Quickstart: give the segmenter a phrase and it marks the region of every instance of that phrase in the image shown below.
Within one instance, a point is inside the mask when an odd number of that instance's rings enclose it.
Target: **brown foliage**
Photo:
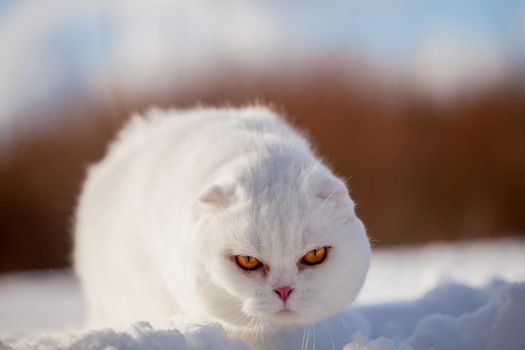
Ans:
[[[236,105],[258,100],[272,103],[287,114],[292,122],[308,132],[322,154],[348,182],[358,206],[358,210],[376,244],[407,244],[442,239],[465,239],[525,232],[525,101],[519,88],[511,85],[441,106],[416,95],[367,88],[365,93],[355,84],[350,84],[337,73],[320,72],[285,85],[286,77],[263,77],[250,81],[241,78],[225,80],[198,90],[189,90],[184,94],[149,97],[132,103],[114,99],[111,105],[100,102],[90,105],[80,101],[73,107],[59,109],[63,125],[50,131],[31,133],[19,138],[6,158],[0,160],[0,271],[61,266],[69,264],[70,231],[76,198],[87,166],[101,157],[107,143],[131,110],[140,110],[153,103],[163,106],[192,106],[198,102],[217,104],[230,103]]]

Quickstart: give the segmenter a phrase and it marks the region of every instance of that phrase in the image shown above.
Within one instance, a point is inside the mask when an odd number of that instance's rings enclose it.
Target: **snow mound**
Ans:
[[[189,327],[181,331],[174,329],[155,329],[147,322],[140,322],[130,326],[125,332],[119,332],[108,328],[84,333],[77,335],[70,334],[41,336],[28,339],[15,340],[13,344],[8,345],[0,343],[0,350],[24,349],[37,349],[41,350],[48,349],[75,350],[79,349],[88,350],[108,349],[113,350],[159,350],[163,349],[184,350],[201,350],[216,349],[249,350],[248,346],[239,340],[229,338],[221,326],[217,324],[210,324]]]
[[[491,350],[525,350],[525,291],[525,283],[507,286],[491,297],[485,305],[471,313],[466,313],[458,317],[439,314],[428,315],[419,321],[415,332],[407,342],[416,350],[422,349],[451,350],[478,350],[482,349]]]
[[[513,284],[497,281],[482,289],[478,289],[459,284],[449,284],[440,286],[417,301],[358,307],[346,310],[326,320],[310,326],[303,326],[287,329],[277,336],[280,349],[323,349],[370,350],[525,350],[525,283]],[[221,326],[217,324],[180,327],[174,326],[163,329],[153,328],[147,321],[133,325],[123,332],[106,329],[77,334],[48,335],[29,338],[7,338],[0,342],[0,350],[24,349],[59,349],[63,350],[84,349],[139,350],[172,349],[177,350],[250,349],[244,342],[229,338]]]

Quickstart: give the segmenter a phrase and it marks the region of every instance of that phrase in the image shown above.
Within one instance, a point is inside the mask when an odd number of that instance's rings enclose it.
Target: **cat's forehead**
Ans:
[[[296,258],[297,255],[303,255],[306,251],[325,244],[330,241],[329,233],[319,228],[312,219],[313,212],[308,207],[297,202],[291,203],[281,199],[261,205],[254,205],[247,209],[239,223],[238,228],[234,234],[234,240],[237,248],[244,251],[243,253],[254,255],[259,257],[277,259],[291,257]]]

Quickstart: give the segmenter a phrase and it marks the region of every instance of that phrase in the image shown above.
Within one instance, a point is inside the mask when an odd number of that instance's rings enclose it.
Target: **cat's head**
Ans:
[[[233,328],[244,330],[255,330],[262,326],[267,327],[298,323],[302,324],[311,323],[334,313],[354,300],[362,286],[369,266],[370,247],[363,224],[355,214],[353,202],[344,183],[333,175],[326,167],[318,163],[306,169],[287,164],[270,165],[280,170],[257,167],[240,175],[236,171],[233,176],[226,176],[214,182],[201,193],[198,202],[199,218],[195,225],[197,241],[193,264],[198,265],[198,277],[195,283],[197,300],[210,316]]]

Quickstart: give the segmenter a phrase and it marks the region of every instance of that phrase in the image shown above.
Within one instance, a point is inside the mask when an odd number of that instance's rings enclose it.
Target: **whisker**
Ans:
[[[308,327],[308,332],[306,332],[306,343],[304,347],[305,350],[308,350],[308,341],[310,337],[310,327]]]
[[[305,340],[306,335],[306,331],[307,327],[305,326],[304,328],[302,341],[301,350],[304,350]]]
[[[313,350],[315,350],[316,346],[316,325],[314,324],[312,325],[313,329]]]
[[[336,189],[333,190],[324,200],[318,208],[314,217],[312,220],[316,220],[321,213],[321,211],[324,207],[327,202],[332,198],[334,194],[338,192],[340,188],[345,186],[345,182],[341,182]]]
[[[335,350],[335,345],[333,337],[332,332],[331,332],[328,324],[325,324],[327,332],[328,332],[332,345],[332,350]]]
[[[233,303],[225,305],[224,306],[218,309],[216,309],[214,310],[218,313],[224,313],[222,312],[233,310],[241,306],[239,303]]]

